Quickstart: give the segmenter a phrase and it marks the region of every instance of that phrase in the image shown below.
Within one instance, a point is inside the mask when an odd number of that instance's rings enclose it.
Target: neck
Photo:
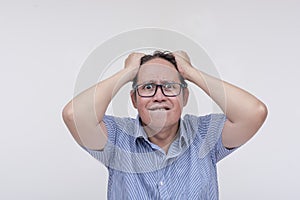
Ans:
[[[175,139],[176,138],[179,126],[179,121],[177,124],[171,127],[166,127],[158,129],[156,128],[152,128],[148,126],[144,126],[144,129],[147,134],[150,141],[155,144],[162,148],[165,152],[166,154],[171,144]]]

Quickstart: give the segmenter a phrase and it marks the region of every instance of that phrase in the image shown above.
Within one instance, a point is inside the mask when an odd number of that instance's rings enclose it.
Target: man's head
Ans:
[[[141,64],[138,72],[133,82],[133,89],[131,93],[131,97],[134,107],[137,109],[143,123],[153,129],[171,128],[178,125],[178,122],[181,116],[183,107],[186,105],[189,93],[187,88],[187,85],[183,78],[178,71],[178,70],[175,58],[170,52],[156,52],[152,55],[146,55],[141,58]]]
[[[141,66],[147,62],[156,58],[160,58],[165,60],[171,63],[175,68],[178,71],[177,63],[175,57],[171,52],[167,51],[155,51],[152,55],[150,54],[143,56],[140,60],[140,66]],[[132,87],[134,88],[136,86],[138,79],[138,72],[137,74],[133,80]],[[187,85],[187,84],[182,76],[178,73],[179,74],[179,78],[181,83]]]

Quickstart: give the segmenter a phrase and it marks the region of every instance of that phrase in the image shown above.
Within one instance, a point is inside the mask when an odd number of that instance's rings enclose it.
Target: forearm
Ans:
[[[209,75],[194,68],[190,68],[188,73],[188,77],[189,81],[193,82],[212,98],[212,99],[222,110],[226,115],[228,119],[233,123],[247,123],[248,118],[258,117],[257,113],[264,109],[264,104],[255,97],[246,91],[231,84]]]
[[[75,97],[64,107],[63,112],[63,119],[74,138],[79,144],[88,148],[93,149],[102,150],[106,144],[108,135],[106,126],[102,120],[105,113],[112,99],[120,89],[123,86],[127,83],[133,80],[137,73],[140,61],[140,58],[145,54],[135,53],[131,53],[125,61],[124,68],[109,78],[96,84],[88,89],[84,91]]]
[[[76,121],[82,121],[90,124],[95,126],[101,122],[104,115],[106,111],[108,106],[112,99],[120,89],[121,87],[130,81],[130,72],[128,69],[124,69],[107,79],[100,82],[76,96],[71,102],[74,115],[76,117]]]
[[[231,84],[209,75],[193,67],[187,54],[181,51],[176,51],[176,60],[178,64],[179,71],[184,78],[194,83],[210,96],[215,103],[223,110],[227,118],[222,133],[222,141],[225,147],[230,148],[240,146],[250,139],[257,131],[261,126],[266,118],[267,114],[267,108],[262,102],[248,92]]]
[[[88,89],[84,91],[77,96],[68,103],[65,107],[63,111],[63,118],[69,130],[78,144],[87,148],[92,149],[102,150],[107,142],[107,131],[105,126],[102,120],[108,106],[111,100],[119,90],[122,86],[131,80],[129,76],[130,72],[128,69],[123,69],[111,77],[105,80],[100,82]]]

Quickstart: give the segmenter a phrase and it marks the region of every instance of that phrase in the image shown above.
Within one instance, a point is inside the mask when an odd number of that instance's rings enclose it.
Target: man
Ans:
[[[247,92],[226,82],[210,76],[193,67],[187,54],[183,51],[171,52],[156,52],[152,55],[146,55],[139,53],[131,53],[125,61],[125,67],[114,75],[81,93],[66,105],[63,111],[63,119],[76,141],[94,157],[104,163],[109,171],[108,199],[218,199],[218,191],[216,163],[223,158],[245,143],[256,133],[263,123],[267,115],[267,107],[255,97]],[[195,84],[211,97],[219,106],[225,114],[212,114],[204,116],[187,115],[181,118],[182,109],[188,102],[189,92],[185,79]],[[133,88],[130,94],[133,105],[138,111],[137,119],[113,117],[105,115],[106,110],[112,99],[122,86],[133,80]]]

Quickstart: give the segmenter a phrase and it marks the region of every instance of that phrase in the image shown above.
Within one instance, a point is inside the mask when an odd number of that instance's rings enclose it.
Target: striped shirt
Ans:
[[[170,146],[167,154],[158,146],[150,142],[144,130],[140,124],[139,115],[136,119],[132,118],[121,118],[110,116],[105,116],[103,120],[107,128],[108,134],[108,141],[104,149],[100,151],[85,149],[90,154],[105,165],[109,171],[108,190],[107,197],[114,200],[127,199],[149,199],[153,200],[160,199],[190,199],[213,200],[218,199],[218,187],[216,163],[236,149],[227,149],[223,146],[221,136],[222,131],[226,117],[224,114],[211,114],[209,115],[197,117],[192,115],[185,115],[180,121],[179,133],[177,137]]]

